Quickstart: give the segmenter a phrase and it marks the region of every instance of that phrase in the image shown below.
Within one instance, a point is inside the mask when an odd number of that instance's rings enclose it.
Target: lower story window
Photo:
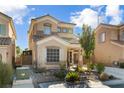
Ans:
[[[59,62],[59,49],[57,48],[47,48],[47,62]]]

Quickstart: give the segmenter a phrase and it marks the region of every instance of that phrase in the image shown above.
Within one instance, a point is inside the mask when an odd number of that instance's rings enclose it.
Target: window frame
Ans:
[[[57,32],[61,33],[60,32],[62,31],[61,27],[57,27]],[[59,28],[60,31],[58,31]]]
[[[106,40],[106,32],[101,32],[99,35],[99,41],[98,39],[99,43],[104,43]]]
[[[58,63],[60,60],[60,49],[57,47],[47,47],[46,50],[46,61],[49,63],[55,63],[53,62]]]
[[[120,34],[120,40],[123,41],[124,41],[124,32],[123,30]]]
[[[70,32],[69,31],[68,28],[63,28],[63,32],[66,33]],[[67,32],[64,31],[65,29],[66,31]]]
[[[0,24],[0,36],[4,37],[5,36],[7,35],[7,29],[6,24]],[[3,30],[3,27],[5,29]],[[5,31],[6,32],[2,32],[4,31]]]
[[[52,28],[51,24],[47,23],[45,23],[44,26],[43,34],[46,35],[51,35],[52,32],[51,29],[52,31],[51,26]],[[51,28],[48,30],[50,30],[49,34],[46,30],[46,28]],[[47,32],[47,33],[46,34],[46,32]]]

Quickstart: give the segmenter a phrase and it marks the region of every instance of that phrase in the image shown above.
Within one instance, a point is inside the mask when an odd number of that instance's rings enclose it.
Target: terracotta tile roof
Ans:
[[[0,37],[0,45],[10,45],[11,43],[11,38],[7,37]]]

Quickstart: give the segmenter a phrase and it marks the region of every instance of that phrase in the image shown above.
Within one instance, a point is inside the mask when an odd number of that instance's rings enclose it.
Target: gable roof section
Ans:
[[[52,16],[48,14],[46,15],[32,19],[31,18],[31,22],[28,33],[30,34],[30,33],[33,28],[33,22],[34,24],[37,20],[47,17],[52,18],[54,20],[59,23],[72,25],[77,25],[73,23],[64,22],[59,20]]]
[[[73,25],[77,25],[73,23],[65,22],[61,21],[52,16],[48,14],[46,15],[32,19],[33,20],[38,20],[45,17],[49,17],[55,20],[60,23],[70,24]]]
[[[37,45],[42,44],[51,40],[55,40],[59,42],[64,45],[69,45],[70,43],[65,41],[62,39],[56,36],[50,36],[41,40],[37,41]]]
[[[122,25],[114,25],[101,23],[96,27],[95,32],[97,32],[99,28],[100,29],[102,27],[109,28],[120,29],[118,28]]]
[[[8,19],[12,28],[12,30],[16,38],[16,31],[14,26],[14,22],[13,22],[12,18],[5,14],[1,12],[0,11],[0,15],[4,16],[7,20]]]

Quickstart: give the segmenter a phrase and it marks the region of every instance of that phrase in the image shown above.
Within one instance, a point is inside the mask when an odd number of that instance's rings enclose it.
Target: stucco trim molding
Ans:
[[[111,41],[111,44],[121,47],[124,47],[124,45],[119,44]]]
[[[64,45],[66,45],[66,46],[70,44],[70,43],[67,42],[63,40],[62,39],[55,36],[50,36],[52,37],[49,37],[39,41],[37,41],[37,45],[38,45],[42,44],[51,40],[54,40],[59,42]]]

